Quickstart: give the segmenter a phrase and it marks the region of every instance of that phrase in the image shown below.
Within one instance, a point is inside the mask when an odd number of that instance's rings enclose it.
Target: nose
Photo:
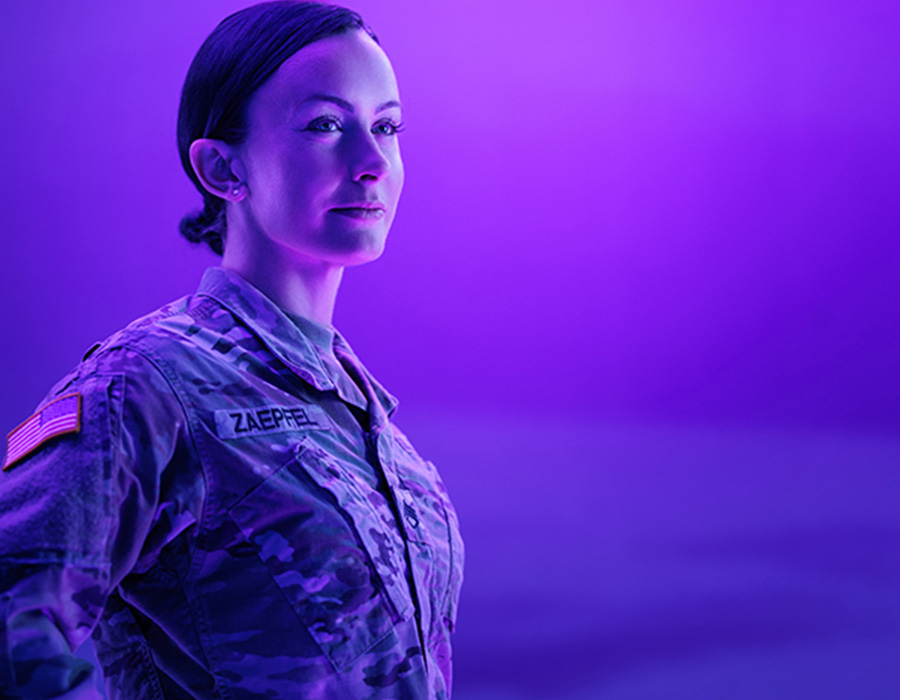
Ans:
[[[374,135],[366,131],[361,131],[351,147],[350,169],[353,180],[359,182],[366,181],[377,182],[387,175],[391,169],[391,163],[382,150]]]

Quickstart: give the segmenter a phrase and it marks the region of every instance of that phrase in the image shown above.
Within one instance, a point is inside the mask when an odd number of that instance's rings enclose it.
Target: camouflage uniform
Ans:
[[[48,441],[0,475],[0,697],[92,697],[92,668],[70,653],[92,634],[111,698],[345,698],[360,699],[449,698],[450,644],[462,574],[463,548],[454,511],[433,464],[422,460],[389,418],[397,402],[363,368],[340,336],[335,336],[334,355],[321,352],[278,307],[235,274],[214,267],[206,272],[198,292],[139,320],[103,343],[52,390],[42,406],[59,396],[81,395],[81,430]]]

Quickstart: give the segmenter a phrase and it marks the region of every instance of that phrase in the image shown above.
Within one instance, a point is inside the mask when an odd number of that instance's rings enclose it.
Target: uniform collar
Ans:
[[[204,273],[196,295],[213,298],[248,326],[270,351],[299,377],[321,391],[337,390],[335,385],[325,368],[314,345],[276,304],[259,290],[235,272],[219,267],[210,267]],[[343,338],[336,333],[335,341],[351,352],[357,365],[370,381],[376,398],[389,416],[397,406],[398,400],[383,388],[356,358]]]

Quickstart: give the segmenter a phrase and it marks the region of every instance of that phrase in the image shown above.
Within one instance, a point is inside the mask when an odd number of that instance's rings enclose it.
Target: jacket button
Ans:
[[[409,503],[404,503],[404,507],[405,517],[407,522],[410,526],[414,528],[418,528],[420,522],[418,517],[415,511]]]

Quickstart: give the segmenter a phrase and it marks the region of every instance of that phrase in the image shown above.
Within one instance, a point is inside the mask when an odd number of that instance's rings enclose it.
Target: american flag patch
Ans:
[[[52,438],[65,434],[79,432],[81,425],[81,394],[73,393],[61,397],[49,403],[8,434],[6,459],[3,466],[5,470]]]

